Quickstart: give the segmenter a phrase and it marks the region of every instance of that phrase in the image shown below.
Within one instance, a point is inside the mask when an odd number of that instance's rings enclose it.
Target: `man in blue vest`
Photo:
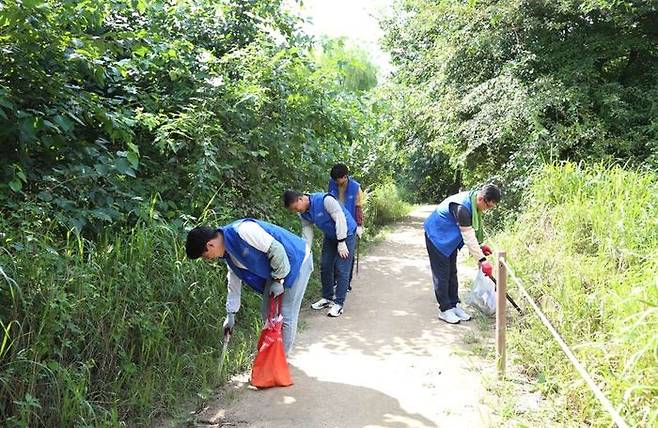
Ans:
[[[336,164],[330,171],[330,178],[328,186],[328,192],[336,198],[344,205],[355,220],[357,224],[357,237],[361,237],[363,233],[363,194],[360,183],[350,176],[347,166],[343,164]]]
[[[427,219],[424,224],[426,244],[431,266],[435,296],[440,307],[439,318],[450,324],[456,324],[462,321],[467,321],[472,318],[461,308],[458,293],[457,264],[457,254],[459,249],[466,245],[470,253],[478,262],[479,267],[485,275],[491,276],[493,271],[491,263],[486,260],[486,256],[491,254],[490,248],[486,245],[480,245],[483,239],[482,213],[492,208],[500,201],[501,193],[497,186],[488,183],[478,191],[469,191],[456,194],[445,199]]]
[[[262,221],[251,219],[242,219],[217,229],[206,227],[196,227],[187,234],[186,249],[187,256],[191,259],[203,258],[210,259],[222,258],[228,266],[228,292],[226,304],[227,315],[223,325],[225,334],[232,332],[235,324],[235,315],[240,308],[242,283],[246,284],[255,291],[266,296],[274,297],[282,295],[281,308],[283,319],[283,340],[286,354],[291,350],[296,336],[298,317],[304,293],[313,268],[313,259],[309,245],[296,235],[278,226]],[[261,309],[263,319],[266,320],[268,309],[268,298],[263,298]]]
[[[324,234],[321,263],[322,298],[312,305],[312,309],[319,310],[329,307],[328,317],[337,317],[342,314],[348,286],[356,239],[357,224],[347,209],[340,204],[336,198],[327,193],[319,193],[305,194],[292,190],[287,190],[283,197],[285,207],[290,210],[299,214],[302,224],[302,235],[310,246],[313,239],[313,227],[314,223]],[[334,296],[334,283],[335,285],[335,299]]]
[[[330,178],[328,186],[328,192],[340,201],[356,221],[357,225],[356,233],[357,239],[361,239],[364,230],[363,225],[363,193],[359,182],[349,176],[349,172],[347,166],[343,164],[335,164],[330,171]],[[350,270],[350,283],[347,287],[350,292],[352,288],[351,284],[355,257]]]

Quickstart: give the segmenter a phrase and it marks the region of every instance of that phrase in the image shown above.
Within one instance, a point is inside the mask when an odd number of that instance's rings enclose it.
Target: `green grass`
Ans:
[[[0,355],[0,419],[9,427],[46,426],[115,426],[128,419],[139,426],[177,406],[185,394],[202,393],[224,381],[217,373],[226,288],[225,268],[220,264],[216,269],[201,261],[185,261],[182,236],[165,224],[139,224],[131,231],[94,243],[72,235],[60,246],[46,233],[29,237],[4,237],[0,254],[0,318],[5,327]],[[248,367],[255,334],[259,331],[258,296],[245,292],[238,328],[232,343],[225,372],[231,373]]]
[[[525,209],[514,225],[496,237],[497,246],[507,251],[510,264],[524,280],[531,294],[606,394],[619,409],[630,426],[656,426],[658,422],[658,271],[658,180],[656,173],[630,170],[617,166],[584,166],[568,164],[547,166],[535,176],[525,199]],[[533,380],[537,389],[550,398],[556,409],[551,415],[557,422],[569,425],[584,424],[599,427],[611,426],[611,421],[587,387],[570,365],[550,335],[533,315],[526,315],[527,324],[514,326],[508,337],[515,363],[523,369],[523,374]]]

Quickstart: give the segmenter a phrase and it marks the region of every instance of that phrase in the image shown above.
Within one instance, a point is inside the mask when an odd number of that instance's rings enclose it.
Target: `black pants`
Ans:
[[[446,311],[455,307],[460,301],[458,295],[457,262],[457,256],[458,250],[456,250],[448,257],[444,256],[432,243],[426,234],[425,239],[431,267],[433,284],[436,299],[440,307],[440,311]]]

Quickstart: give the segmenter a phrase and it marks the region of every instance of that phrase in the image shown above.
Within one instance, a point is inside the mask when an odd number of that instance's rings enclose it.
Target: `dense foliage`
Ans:
[[[0,339],[0,420],[11,426],[98,426],[130,421],[137,424],[174,410],[182,397],[218,384],[217,362],[225,293],[225,269],[184,260],[181,244],[185,229],[197,223],[221,224],[237,217],[255,216],[295,228],[299,222],[281,206],[281,193],[287,187],[313,191],[325,188],[332,163],[346,161],[367,188],[391,176],[390,153],[377,146],[377,104],[369,93],[376,83],[376,71],[363,52],[341,41],[327,41],[316,50],[278,0],[218,1],[131,1],[12,0],[0,4]],[[239,334],[232,342],[229,372],[245,368],[258,326],[257,297],[245,292],[245,305],[238,318]],[[369,210],[372,223],[382,210]]]
[[[401,99],[415,101],[407,104],[405,115],[417,118],[406,122],[411,126],[398,139],[399,146],[412,152],[413,177],[422,180],[427,171],[445,170],[442,175],[452,177],[453,172],[442,166],[448,156],[451,166],[462,172],[464,183],[469,186],[494,176],[510,191],[524,188],[528,171],[542,162],[561,159],[582,160],[605,159],[638,165],[658,166],[658,72],[658,5],[657,1],[559,0],[464,1],[401,0],[393,17],[385,21],[385,43],[397,68],[395,79],[398,84],[395,90]],[[444,184],[437,180],[437,197],[446,194],[439,188]],[[433,166],[417,167],[428,161],[428,153]]]
[[[348,155],[350,145],[369,142],[361,132],[366,121],[360,101],[351,95],[343,96],[334,76],[314,64],[306,39],[294,30],[294,19],[283,12],[278,0],[240,2],[61,2],[57,1],[7,2],[0,18],[2,47],[0,86],[0,181],[2,206],[16,218],[41,217],[40,229],[56,223],[82,230],[99,231],[105,224],[130,221],[157,192],[154,208],[162,217],[177,218],[181,212],[197,216],[214,195],[217,206],[229,205],[249,215],[279,206],[272,198],[288,186],[304,187],[323,181],[329,164]],[[339,76],[352,76],[336,69]]]
[[[658,225],[655,214],[658,209],[658,176],[654,173],[598,165],[588,167],[569,164],[548,166],[532,177],[532,186],[525,196],[526,208],[515,227],[497,236],[497,244],[508,251],[508,257],[517,273],[521,273],[530,292],[589,371],[620,411],[629,426],[654,427],[658,422],[658,287],[656,275],[658,267]],[[575,374],[555,342],[537,318],[532,315],[525,317],[526,323],[515,325],[511,340],[518,363],[535,382],[539,390],[549,395],[555,406],[547,409],[551,420],[571,426],[577,424],[605,427],[612,425],[610,419],[579,376]],[[525,421],[531,426],[546,425],[537,421]]]

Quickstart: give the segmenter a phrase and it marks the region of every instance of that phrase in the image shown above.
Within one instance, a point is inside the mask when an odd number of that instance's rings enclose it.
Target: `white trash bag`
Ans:
[[[469,304],[477,307],[482,312],[487,315],[491,315],[495,313],[496,309],[496,297],[495,286],[491,278],[484,275],[482,271],[479,268],[474,279],[471,291],[467,299]]]

